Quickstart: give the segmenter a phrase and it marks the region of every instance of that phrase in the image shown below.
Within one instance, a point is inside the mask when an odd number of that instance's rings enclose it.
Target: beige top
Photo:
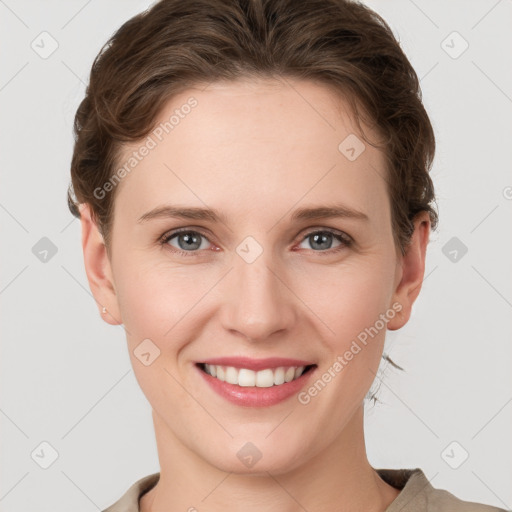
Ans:
[[[464,501],[445,490],[434,488],[419,467],[414,469],[375,469],[381,478],[389,484],[402,491],[384,512],[507,512],[503,509],[473,502]],[[155,486],[159,479],[160,473],[153,473],[135,482],[120,499],[102,512],[140,512],[139,505],[139,500],[143,494]]]

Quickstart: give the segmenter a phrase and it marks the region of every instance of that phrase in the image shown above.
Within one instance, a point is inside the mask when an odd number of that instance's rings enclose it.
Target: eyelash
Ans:
[[[304,236],[300,242],[301,243],[309,237],[315,234],[321,234],[328,233],[341,243],[337,248],[317,251],[313,252],[325,255],[331,255],[352,246],[353,240],[350,236],[344,233],[325,228],[326,229],[320,229],[314,230],[304,235]],[[199,234],[211,243],[208,237],[200,231],[194,230],[187,228],[183,228],[166,233],[159,238],[159,244],[163,246],[167,245],[168,242],[177,235],[181,233],[195,234]],[[195,256],[200,252],[199,250],[193,251],[184,251],[172,247],[171,251],[176,254],[187,256]]]

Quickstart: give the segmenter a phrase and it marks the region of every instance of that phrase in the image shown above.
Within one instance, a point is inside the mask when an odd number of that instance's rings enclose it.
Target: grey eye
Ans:
[[[317,231],[311,233],[306,236],[301,244],[308,242],[313,250],[319,251],[323,251],[337,247],[343,245],[344,241],[342,237],[338,234],[328,231]],[[336,244],[333,248],[333,242],[337,242],[337,246]],[[308,249],[308,247],[300,247],[304,248]]]
[[[198,232],[192,231],[185,231],[183,232],[175,233],[168,238],[167,243],[180,250],[189,251],[195,251],[200,249],[204,249],[208,247],[208,242],[206,238]],[[176,241],[178,245],[177,246],[171,243],[171,241]],[[206,244],[206,247],[202,247],[202,243],[204,240]]]

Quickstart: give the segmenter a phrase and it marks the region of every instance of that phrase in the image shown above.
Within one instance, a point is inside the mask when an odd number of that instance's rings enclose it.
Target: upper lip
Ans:
[[[314,364],[314,362],[289,358],[278,358],[278,357],[259,359],[255,359],[247,357],[217,357],[199,362],[202,363],[211,365],[228,366],[249,369],[255,371],[266,369],[274,369],[280,367],[292,367],[309,366]]]

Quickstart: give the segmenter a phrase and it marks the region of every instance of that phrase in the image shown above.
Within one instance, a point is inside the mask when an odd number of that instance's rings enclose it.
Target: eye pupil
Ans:
[[[177,238],[178,238],[178,242],[180,246],[180,248],[185,249],[198,249],[201,244],[200,235],[196,235],[189,233],[179,234]],[[181,243],[182,240],[185,240],[184,244]]]
[[[312,238],[313,242],[312,243],[312,247],[314,247],[314,244],[318,243],[321,246],[316,248],[324,249],[328,249],[331,247],[332,243],[332,234],[328,233],[318,233],[313,235],[309,238]]]

